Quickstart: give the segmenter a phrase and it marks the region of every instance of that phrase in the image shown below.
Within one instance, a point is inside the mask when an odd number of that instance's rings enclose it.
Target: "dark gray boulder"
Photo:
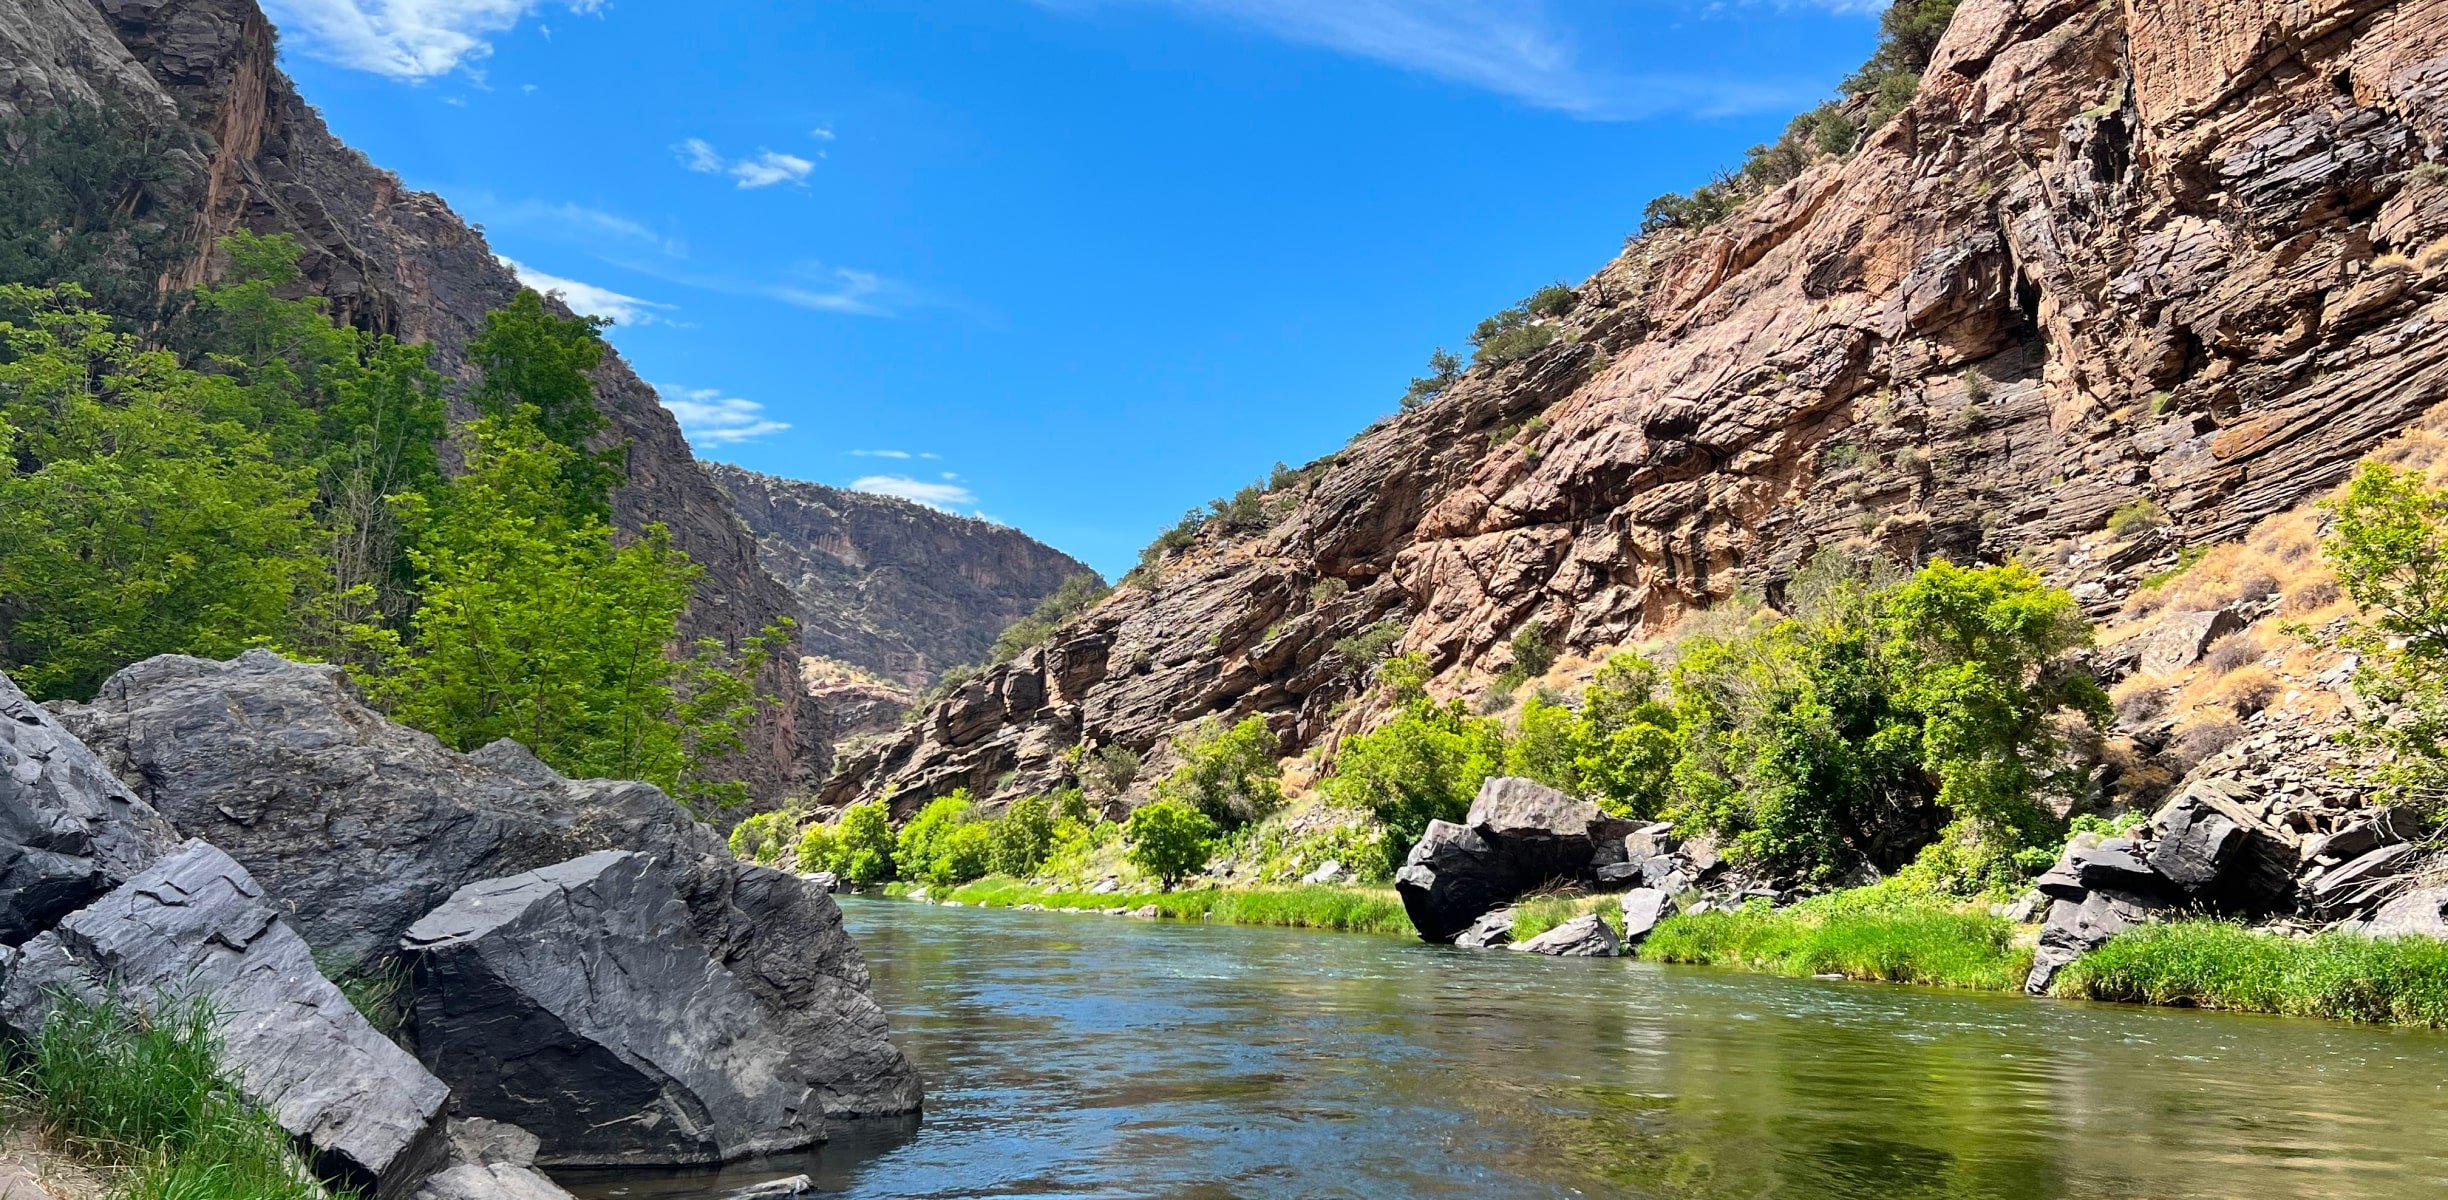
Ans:
[[[49,713],[0,674],[0,945],[18,946],[59,919],[128,879],[177,843],[169,824],[139,799]]]
[[[1470,927],[1454,938],[1453,945],[1469,949],[1484,949],[1507,945],[1512,941],[1513,909],[1501,908],[1484,914],[1472,923]]]
[[[549,1165],[634,1165],[712,1163],[806,1148],[824,1136],[824,1093],[843,1059],[879,1042],[881,1029],[843,1023],[839,1009],[811,1011],[772,1005],[699,936],[674,881],[649,855],[606,850],[535,871],[468,885],[410,929],[401,943],[415,974],[410,1030],[420,1058],[452,1086],[458,1113],[515,1124],[540,1138],[539,1160]],[[747,907],[788,925],[792,907],[749,896]],[[822,898],[786,874],[767,872],[800,892]],[[749,889],[768,898],[784,894],[759,879]],[[863,1044],[839,1048],[826,1040],[847,1037]]]
[[[375,1030],[317,969],[310,951],[241,866],[207,843],[189,843],[26,944],[0,992],[0,1023],[20,1037],[37,1034],[62,992],[94,998],[112,989],[143,1004],[201,998],[213,1008],[225,1066],[246,1095],[304,1143],[319,1174],[384,1198],[408,1195],[440,1161],[446,1088],[412,1057]]]
[[[1414,845],[1394,882],[1406,911],[1422,938],[1431,942],[1449,942],[1485,913],[1518,895],[1521,885],[1479,832],[1467,826],[1432,820],[1419,842]]]
[[[2365,910],[2412,884],[2405,873],[2416,865],[2422,855],[2414,845],[2402,843],[2377,847],[2351,860],[2323,869],[2305,879],[2303,890],[2311,908],[2328,915],[2343,915]]]
[[[2033,882],[2036,889],[2052,899],[2080,901],[2086,893],[2098,889],[2156,893],[2167,890],[2168,882],[2144,860],[2138,846],[2129,839],[2109,838],[2086,845],[2079,840],[2068,849],[2057,865]]]
[[[1614,831],[1617,841],[1632,828],[1609,817],[1594,805],[1528,779],[1498,776],[1484,782],[1464,820],[1494,851],[1503,869],[1521,881],[1516,887],[1533,887],[1552,880],[1578,880],[1592,867],[1601,831]]]
[[[130,666],[108,680],[92,704],[64,711],[62,721],[183,833],[212,842],[248,868],[325,960],[359,968],[388,953],[406,928],[466,883],[529,870],[602,848],[648,850],[669,861],[728,856],[721,840],[656,788],[643,782],[567,781],[512,741],[459,755],[428,735],[389,721],[362,704],[337,667],[297,663],[257,650],[224,663],[169,655]]]
[[[2025,990],[2034,995],[2045,993],[2059,971],[2070,962],[2095,949],[2123,930],[2154,919],[2169,906],[2167,900],[2152,894],[2100,890],[2089,893],[2080,901],[2058,899],[2053,903],[2038,942],[2032,969],[2026,979]]]
[[[392,956],[408,928],[467,885],[542,868],[600,850],[637,851],[658,860],[685,906],[693,934],[709,955],[766,1005],[811,1027],[804,1074],[818,1081],[826,1115],[855,1116],[915,1112],[921,1095],[915,1070],[888,1038],[884,1016],[868,994],[869,970],[820,884],[732,859],[722,839],[659,789],[641,782],[565,779],[512,741],[462,755],[365,707],[339,671],[252,651],[226,663],[169,655],[126,668],[107,682],[93,703],[62,713],[62,723],[184,831],[213,841],[249,870],[318,953],[351,969]]]
[[[2242,912],[2265,912],[2292,907],[2299,856],[2293,837],[2258,817],[2247,805],[2250,795],[2238,786],[2223,780],[2205,780],[2195,783],[2161,809],[2152,822],[2160,838],[2148,857],[2148,866],[2187,894],[2213,907]]]
[[[1624,922],[1622,941],[1626,947],[1636,946],[1652,932],[1660,922],[1677,911],[1676,901],[1671,894],[1657,888],[1640,888],[1624,893],[1619,902]]]
[[[1525,942],[1514,944],[1511,948],[1518,951],[1555,957],[1616,957],[1620,950],[1619,938],[1599,913],[1590,913],[1571,919]]]

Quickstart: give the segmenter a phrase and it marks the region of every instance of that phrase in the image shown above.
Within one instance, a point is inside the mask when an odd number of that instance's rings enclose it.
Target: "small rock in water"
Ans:
[[[813,1181],[809,1176],[803,1174],[753,1185],[730,1193],[731,1200],[786,1200],[817,1195],[818,1191]]]
[[[1509,944],[1512,940],[1513,909],[1509,907],[1484,914],[1454,940],[1453,944],[1458,947],[1473,949],[1492,948]]]
[[[922,886],[912,890],[906,894],[908,899],[923,902],[930,899],[927,887]]]
[[[948,907],[965,907],[964,902],[948,899],[941,902],[941,906]]]
[[[1141,919],[1158,919],[1164,914],[1158,905],[1151,903],[1130,912],[1129,915]]]
[[[1590,913],[1565,922],[1527,942],[1517,944],[1513,948],[1520,951],[1559,957],[1613,957],[1619,954],[1620,942],[1612,927],[1598,913]]]

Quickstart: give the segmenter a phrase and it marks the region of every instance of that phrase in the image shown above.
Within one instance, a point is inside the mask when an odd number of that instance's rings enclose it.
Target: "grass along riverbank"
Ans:
[[[1306,886],[1229,888],[1155,892],[1120,891],[1103,894],[1038,886],[1008,877],[991,876],[943,892],[929,891],[930,899],[1001,909],[1033,904],[1052,910],[1075,908],[1091,912],[1119,908],[1138,910],[1153,904],[1166,918],[1254,926],[1306,928],[1348,932],[1413,935],[1413,927],[1391,886]],[[914,888],[892,884],[886,894],[907,896]]]
[[[1674,916],[1660,923],[1639,949],[1639,956],[1654,961],[1731,967],[1784,976],[1842,975],[1846,978],[2003,992],[2020,986],[2030,967],[2033,950],[2021,927],[1973,908],[1836,893],[1775,911],[1758,904],[1733,910]]]
[[[2193,920],[2141,927],[2123,934],[2065,968],[2052,990],[2065,997],[2317,1017],[2372,1023],[2448,1027],[2448,942],[2422,937],[2369,938],[2337,931],[2302,939],[2257,932],[2217,921]]]

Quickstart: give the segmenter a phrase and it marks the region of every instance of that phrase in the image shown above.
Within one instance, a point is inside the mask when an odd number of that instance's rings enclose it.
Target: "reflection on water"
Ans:
[[[927,1079],[929,1111],[921,1124],[847,1124],[810,1160],[736,1169],[722,1178],[579,1180],[584,1197],[700,1197],[799,1170],[857,1197],[1522,1197],[2233,1198],[2268,1200],[2448,1196],[2448,1035],[2269,1018],[2044,1002],[1873,985],[1794,981],[1618,960],[1553,960],[1429,947],[1394,938],[1197,926],[851,899],[844,906],[875,971],[877,994]]]

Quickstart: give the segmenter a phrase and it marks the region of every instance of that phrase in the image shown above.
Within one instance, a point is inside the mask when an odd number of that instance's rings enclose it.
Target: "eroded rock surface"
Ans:
[[[45,709],[35,704],[4,675],[0,675],[0,945],[16,946],[100,894],[120,884],[177,843],[175,832]]]

